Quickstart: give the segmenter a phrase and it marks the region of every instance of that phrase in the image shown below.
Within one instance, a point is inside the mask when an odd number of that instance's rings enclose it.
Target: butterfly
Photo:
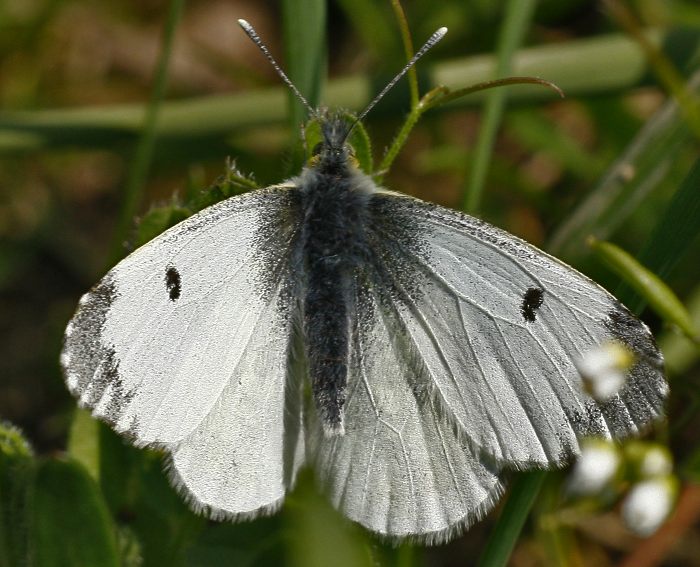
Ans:
[[[448,540],[488,512],[503,492],[503,470],[562,466],[578,453],[581,435],[617,438],[636,433],[662,414],[667,390],[662,359],[648,328],[611,295],[579,272],[522,240],[474,217],[382,188],[356,166],[347,138],[354,125],[341,112],[318,112],[323,139],[300,174],[282,183],[224,200],[179,223],[126,257],[85,294],[67,327],[61,359],[67,386],[85,408],[142,447],[162,448],[168,454],[171,479],[195,510],[215,518],[246,519],[278,510],[303,466],[311,466],[332,503],[347,517],[383,537],[435,543]],[[586,394],[575,362],[586,353],[613,340],[636,355],[624,388],[603,403]],[[248,23],[240,23],[295,91]],[[445,33],[440,29],[415,56],[411,64]]]

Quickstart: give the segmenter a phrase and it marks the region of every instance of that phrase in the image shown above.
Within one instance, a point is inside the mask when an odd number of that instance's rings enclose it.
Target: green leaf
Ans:
[[[285,513],[285,517],[288,527],[291,564],[298,567],[325,567],[329,565],[336,567],[370,567],[374,565],[364,534],[359,527],[340,515],[316,489],[310,470],[301,473],[293,494],[289,496]]]
[[[212,185],[203,191],[201,191],[186,203],[187,208],[193,213],[197,212],[222,200],[245,193],[245,192],[259,188],[258,184],[251,175],[246,175],[238,169],[234,160],[229,160],[227,166],[225,174],[218,177]]]
[[[43,462],[38,466],[33,485],[33,512],[30,524],[30,537],[34,566],[41,567],[119,567],[115,528],[98,486],[84,467],[75,461],[51,459]]]
[[[69,434],[67,451],[75,461],[80,462],[95,480],[99,480],[100,473],[99,432],[99,423],[90,414],[87,410],[80,408],[76,408],[74,412]]]
[[[136,497],[130,510],[133,516],[131,526],[142,545],[141,551],[145,565],[160,564],[170,567],[178,567],[185,564],[186,549],[198,538],[201,531],[207,524],[207,518],[192,512],[186,503],[182,493],[178,493],[171,485],[164,470],[162,454],[141,450],[139,457],[137,471],[138,484]]]
[[[283,0],[282,5],[286,66],[289,77],[312,108],[317,108],[319,104],[321,88],[326,76],[326,0]],[[293,142],[297,148],[302,126],[309,117],[308,111],[294,93],[289,90],[288,98],[290,105],[289,121],[293,137]],[[292,167],[296,172],[301,165],[302,157],[300,151],[295,151]]]
[[[240,172],[232,160],[227,165],[226,173],[220,176],[211,186],[204,190],[190,190],[191,196],[186,203],[180,204],[174,199],[171,205],[152,208],[139,220],[134,239],[134,245],[138,247],[151,240],[169,228],[184,220],[193,214],[207,207],[215,204],[223,200],[246,192],[252,189],[258,188],[258,184],[251,178]]]
[[[0,567],[20,567],[28,565],[29,550],[27,536],[28,492],[34,470],[33,451],[18,429],[9,424],[0,422]]]

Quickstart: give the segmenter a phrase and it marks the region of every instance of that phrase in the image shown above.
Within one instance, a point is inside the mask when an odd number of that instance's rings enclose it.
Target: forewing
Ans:
[[[434,400],[416,385],[416,375],[406,349],[406,335],[395,315],[390,298],[384,294],[382,282],[375,277],[370,279],[359,277],[354,288],[354,306],[345,408],[345,435],[324,436],[318,422],[312,426],[314,463],[318,474],[334,505],[348,517],[380,535],[393,539],[407,537],[424,542],[435,543],[445,540],[478,519],[492,507],[502,490],[495,468],[481,463],[464,439],[459,438],[439,410]]]
[[[663,375],[663,360],[648,329],[602,288],[578,272],[514,236],[467,215],[403,196],[380,192],[371,201],[371,239],[376,261],[389,283],[402,325],[408,332],[414,367],[423,369],[431,395],[475,446],[500,462],[519,467],[560,463],[578,451],[577,436],[590,433],[614,438],[638,430],[660,415],[667,388]],[[610,339],[624,343],[639,356],[623,391],[602,405],[584,393],[573,361]]]
[[[298,198],[296,189],[276,187],[233,198],[206,209],[175,226],[124,259],[81,299],[77,312],[67,327],[62,360],[67,384],[80,403],[121,432],[129,434],[136,444],[163,446],[172,452],[179,477],[197,501],[214,506],[214,492],[228,512],[243,513],[271,504],[282,495],[300,456],[296,447],[300,416],[298,408],[294,419],[285,418],[285,409],[297,395],[290,383],[288,367],[295,305],[290,260],[291,246],[298,229]],[[267,484],[261,494],[251,489],[259,473]]]

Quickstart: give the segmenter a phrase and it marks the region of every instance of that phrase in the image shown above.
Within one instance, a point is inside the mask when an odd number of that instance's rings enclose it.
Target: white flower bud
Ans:
[[[671,456],[669,451],[666,447],[658,445],[651,445],[645,453],[640,464],[640,474],[645,477],[666,476],[672,472],[673,464]]]
[[[582,378],[585,389],[591,396],[600,401],[606,401],[614,395],[624,386],[627,371],[634,362],[634,357],[628,349],[618,342],[607,342],[584,354],[575,364]]]
[[[632,479],[643,480],[671,474],[673,467],[673,460],[669,449],[660,443],[637,440],[631,440],[624,445],[624,455],[629,471],[629,475]]]
[[[580,456],[575,465],[568,481],[568,488],[570,492],[582,495],[590,495],[599,493],[613,480],[619,470],[621,459],[618,448],[613,443],[599,439],[587,439],[582,442]]]
[[[628,528],[637,534],[644,537],[651,535],[659,528],[671,512],[677,493],[677,482],[674,476],[665,476],[643,481],[634,485],[627,495],[622,505],[622,516]]]

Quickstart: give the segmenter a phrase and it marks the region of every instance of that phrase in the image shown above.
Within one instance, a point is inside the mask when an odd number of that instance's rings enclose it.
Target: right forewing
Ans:
[[[412,375],[420,380],[453,423],[479,449],[499,462],[517,467],[559,465],[578,450],[578,436],[588,434],[616,437],[637,431],[660,415],[667,388],[663,375],[662,359],[647,328],[603,289],[578,272],[510,234],[461,213],[403,196],[377,193],[370,204],[372,248],[377,271],[390,293],[402,325],[406,329],[413,357]],[[627,387],[603,404],[585,394],[575,361],[607,341],[619,341],[634,352],[638,361],[630,373]]]

